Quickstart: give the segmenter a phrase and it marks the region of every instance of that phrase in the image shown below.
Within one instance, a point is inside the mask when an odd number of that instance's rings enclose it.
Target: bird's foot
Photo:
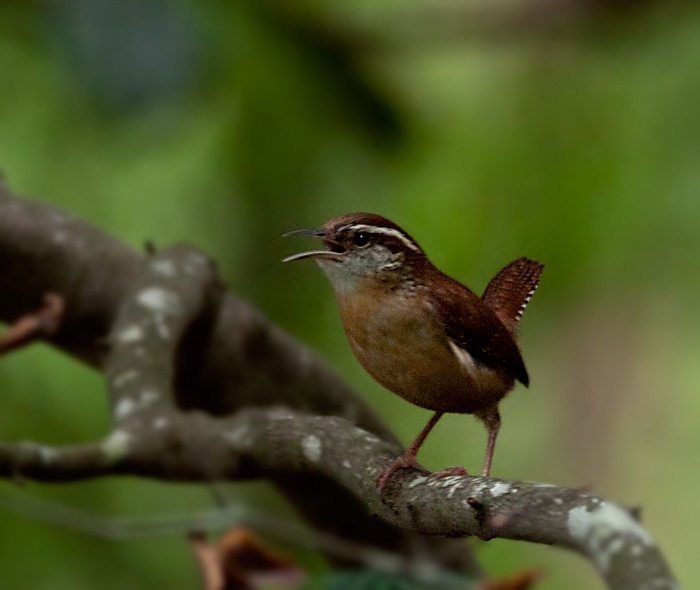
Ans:
[[[429,471],[417,462],[415,453],[406,452],[386,467],[378,476],[375,483],[381,492],[393,473],[398,470],[404,468],[411,468],[420,470],[429,473]]]
[[[465,468],[458,466],[453,466],[446,469],[436,472],[431,473],[428,477],[433,478],[439,479],[447,477],[458,476],[467,476],[469,475]]]

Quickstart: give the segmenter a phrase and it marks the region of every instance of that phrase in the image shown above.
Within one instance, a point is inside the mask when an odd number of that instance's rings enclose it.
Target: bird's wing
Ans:
[[[466,287],[444,274],[442,280],[438,281],[431,302],[434,308],[440,316],[448,338],[455,344],[469,353],[474,360],[489,367],[501,369],[527,386],[530,381],[519,350],[514,338],[488,305],[479,297]]]
[[[527,305],[539,284],[539,277],[545,267],[538,262],[524,257],[513,261],[496,274],[485,289],[482,299],[493,311],[500,320],[512,334],[516,333],[518,323]]]

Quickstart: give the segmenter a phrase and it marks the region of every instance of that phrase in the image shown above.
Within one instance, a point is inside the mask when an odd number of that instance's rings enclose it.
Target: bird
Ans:
[[[327,222],[319,229],[301,229],[288,232],[283,236],[304,235],[320,239],[327,249],[306,251],[285,258],[284,262],[314,259],[327,276],[334,290],[345,333],[355,357],[369,374],[385,388],[417,406],[433,411],[433,415],[413,443],[378,475],[376,483],[381,491],[395,471],[402,468],[425,469],[417,463],[417,451],[444,413],[473,414],[484,422],[488,435],[482,477],[490,475],[496,439],[501,423],[498,403],[513,389],[516,382],[529,386],[529,376],[516,341],[518,324],[529,301],[538,286],[544,265],[523,256],[508,264],[491,279],[481,297],[437,268],[414,239],[394,222],[377,214],[360,212],[342,215]],[[449,467],[430,476],[468,475],[464,467]]]

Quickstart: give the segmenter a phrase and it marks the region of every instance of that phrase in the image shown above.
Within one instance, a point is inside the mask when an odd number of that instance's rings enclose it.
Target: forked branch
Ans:
[[[66,305],[60,327],[50,338],[54,344],[106,372],[114,427],[102,441],[71,447],[54,447],[33,443],[0,443],[0,477],[31,478],[40,481],[72,481],[105,475],[126,474],[176,481],[269,479],[289,496],[314,526],[357,540],[397,549],[409,557],[414,546],[426,551],[419,535],[513,539],[556,545],[577,551],[591,560],[613,590],[677,587],[657,546],[633,516],[622,507],[585,492],[535,483],[475,477],[455,477],[436,480],[406,468],[391,477],[381,499],[375,485],[376,476],[400,451],[396,439],[359,398],[307,350],[267,322],[251,306],[223,294],[212,265],[195,250],[180,245],[150,256],[140,255],[85,224],[47,206],[13,197],[0,185],[0,264],[8,287],[0,291],[0,316],[10,323],[38,308],[42,293],[59,293]],[[464,570],[474,568],[462,546],[455,550],[455,540],[441,539],[430,545],[436,563]]]

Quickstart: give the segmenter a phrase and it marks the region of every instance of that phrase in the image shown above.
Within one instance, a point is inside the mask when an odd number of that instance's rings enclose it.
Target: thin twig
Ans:
[[[42,307],[35,312],[24,315],[11,324],[8,330],[0,336],[0,355],[5,354],[11,351],[27,345],[37,340],[53,335],[59,329],[64,309],[64,300],[59,294],[49,292],[44,295]]]

